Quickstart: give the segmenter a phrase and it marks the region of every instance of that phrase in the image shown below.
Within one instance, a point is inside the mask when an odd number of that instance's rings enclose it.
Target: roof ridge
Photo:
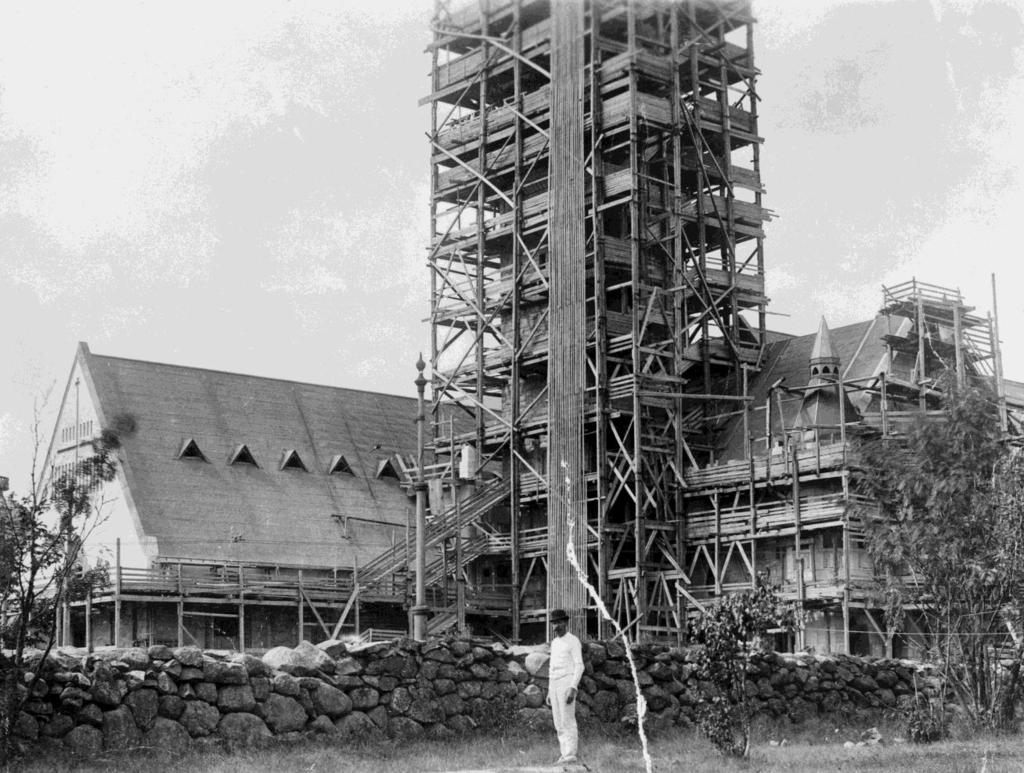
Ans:
[[[198,371],[265,381],[275,381],[279,383],[369,394],[391,397],[413,401],[418,399],[414,396],[409,396],[374,390],[341,386],[282,378],[274,376],[264,376],[253,374],[198,366],[194,366],[108,355],[97,354],[87,350],[88,356],[94,359],[112,360],[156,366],[188,371]]]

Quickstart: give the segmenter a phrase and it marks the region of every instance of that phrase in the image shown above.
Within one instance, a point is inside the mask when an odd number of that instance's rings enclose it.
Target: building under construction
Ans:
[[[762,204],[757,82],[749,1],[607,2],[496,1],[437,6],[433,22],[431,114],[431,367],[434,411],[456,402],[473,422],[460,434],[436,419],[427,580],[453,602],[441,615],[521,640],[542,638],[548,609],[571,609],[577,628],[608,634],[571,563],[577,562],[619,623],[635,637],[677,639],[706,598],[753,584],[761,573],[807,607],[809,623],[794,644],[836,651],[871,648],[856,637],[873,633],[893,647],[870,602],[871,569],[863,549],[847,462],[847,428],[869,422],[888,432],[909,407],[928,409],[935,368],[953,361],[961,376],[995,374],[998,358],[989,320],[971,315],[959,293],[913,282],[887,291],[881,316],[867,323],[798,339],[765,332],[763,225],[772,215]],[[472,495],[455,505],[437,478],[453,474],[461,456],[461,476],[476,481]],[[400,572],[404,557],[398,548],[379,557],[362,575],[369,583]]]
[[[406,627],[414,580],[424,580],[432,634],[454,627],[521,643],[544,639],[550,609],[569,609],[575,629],[603,637],[613,633],[579,579],[582,573],[618,623],[633,639],[683,640],[689,620],[712,598],[767,581],[804,609],[802,628],[777,647],[871,654],[914,654],[913,614],[903,632],[885,628],[861,521],[872,509],[851,488],[851,439],[862,432],[897,434],[915,417],[938,408],[940,375],[993,382],[1000,398],[1004,431],[1018,433],[1024,386],[1002,378],[996,322],[968,306],[959,291],[913,281],[884,289],[879,314],[871,320],[797,337],[766,331],[763,193],[753,26],[749,0],[680,0],[676,2],[481,0],[473,5],[438,3],[433,21],[430,115],[431,242],[430,247],[431,408],[427,455],[414,455],[411,399],[93,355],[83,345],[72,368],[45,466],[53,476],[73,470],[101,427],[121,427],[120,474],[102,493],[113,511],[87,555],[111,565],[111,587],[67,610],[60,640],[196,644],[244,649],[350,634],[389,636]],[[427,504],[424,567],[415,576],[411,494]]]

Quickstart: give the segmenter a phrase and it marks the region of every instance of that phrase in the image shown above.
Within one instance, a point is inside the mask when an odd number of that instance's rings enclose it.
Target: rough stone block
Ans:
[[[217,702],[218,693],[217,692],[217,685],[210,682],[198,682],[193,684],[193,688],[195,692],[196,697],[208,703],[213,704]]]
[[[319,643],[315,646],[333,659],[337,660],[347,654],[348,650],[347,646],[344,641],[334,639],[330,639]]]
[[[192,738],[197,738],[210,735],[216,728],[220,719],[220,713],[215,706],[200,700],[193,700],[187,702],[179,721]]]
[[[177,720],[182,714],[185,708],[185,701],[176,695],[163,695],[158,700],[158,718],[162,717],[173,720]]]
[[[217,705],[222,713],[251,713],[255,707],[256,701],[251,686],[247,684],[241,685],[229,684],[218,687]]]
[[[98,755],[103,747],[103,733],[98,729],[90,725],[78,725],[69,731],[64,738],[64,746],[77,756],[90,757]]]
[[[310,694],[316,713],[326,715],[333,719],[341,716],[352,710],[353,702],[351,698],[339,689],[321,682]]]
[[[124,750],[138,745],[140,734],[138,727],[130,710],[125,705],[113,710],[104,712],[102,730],[104,750]]]
[[[132,647],[124,650],[121,654],[120,660],[126,664],[130,670],[140,670],[144,671],[150,667],[150,657],[147,649],[139,647]]]
[[[408,717],[398,716],[390,718],[388,728],[388,734],[392,737],[399,741],[404,741],[414,739],[422,736],[424,732],[422,725]]]
[[[204,680],[217,685],[240,685],[247,684],[249,680],[249,674],[244,664],[236,662],[229,663],[211,660],[207,660],[203,666]]]
[[[352,706],[354,710],[363,711],[374,708],[379,704],[380,694],[377,690],[371,687],[365,686],[349,690],[348,694],[352,701]]]
[[[250,713],[231,713],[223,716],[217,727],[217,734],[231,745],[246,746],[259,745],[270,740],[272,735],[266,724],[258,717]]]
[[[174,658],[173,650],[171,648],[164,645],[150,645],[147,649],[147,653],[150,660],[168,661]]]
[[[159,704],[157,693],[151,689],[140,689],[131,693],[125,698],[124,703],[131,711],[139,730],[146,731],[151,728],[158,714]]]
[[[192,745],[192,740],[188,732],[181,724],[166,717],[157,717],[151,729],[142,736],[142,744],[149,748],[177,752],[184,752]]]
[[[300,730],[305,726],[308,718],[304,708],[295,698],[282,694],[274,693],[269,696],[263,704],[266,724],[276,733],[281,733]]]
[[[360,742],[371,742],[380,740],[384,737],[384,733],[368,714],[360,711],[354,711],[334,721],[334,727],[339,737],[345,740]]]
[[[190,645],[174,649],[173,652],[174,659],[178,661],[183,667],[198,668],[202,668],[204,658],[202,650],[197,647]]]
[[[42,735],[51,738],[62,738],[75,726],[75,722],[73,718],[66,714],[57,713],[42,725],[41,730]]]

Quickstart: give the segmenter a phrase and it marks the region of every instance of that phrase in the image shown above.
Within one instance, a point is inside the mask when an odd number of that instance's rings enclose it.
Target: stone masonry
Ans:
[[[318,733],[367,743],[386,738],[445,737],[490,729],[550,728],[550,711],[543,705],[547,687],[547,654],[540,648],[511,648],[461,639],[422,643],[401,639],[367,646],[350,646],[338,641],[276,648],[263,655],[158,646],[98,651],[58,650],[43,664],[37,654],[25,679],[26,701],[16,723],[16,734],[27,743],[60,744],[83,755],[136,747],[183,748],[214,743],[246,744]],[[934,695],[938,682],[925,667],[910,662],[770,653],[753,659],[748,666],[747,692],[761,714],[798,721],[816,715],[874,713],[910,705],[916,692]],[[655,732],[691,724],[700,697],[711,688],[695,681],[688,652],[657,645],[635,646],[640,685],[648,707],[647,727]],[[584,645],[585,669],[577,714],[582,724],[635,722],[635,694],[622,644],[589,642]]]

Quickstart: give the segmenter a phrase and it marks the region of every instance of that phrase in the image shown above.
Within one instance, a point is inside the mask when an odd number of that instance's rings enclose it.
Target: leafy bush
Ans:
[[[949,734],[949,722],[945,712],[932,701],[923,696],[919,696],[913,707],[907,710],[905,717],[906,732],[909,740],[915,743],[923,744],[936,742],[947,738]]]
[[[765,650],[765,636],[770,629],[792,629],[797,619],[792,605],[782,602],[770,588],[760,585],[757,589],[720,598],[694,622],[691,637],[699,646],[696,651],[696,679],[710,683],[710,694],[702,697],[697,709],[697,724],[703,735],[722,752],[730,756],[744,757],[748,756],[753,710],[745,689],[747,663],[751,654]]]

